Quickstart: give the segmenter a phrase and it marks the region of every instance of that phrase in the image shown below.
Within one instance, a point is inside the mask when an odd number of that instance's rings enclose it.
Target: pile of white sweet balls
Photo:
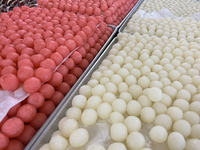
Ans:
[[[200,69],[200,45],[192,42],[189,43],[184,39],[169,38],[165,36],[159,37],[146,34],[141,35],[137,33],[130,35],[121,32],[118,36],[118,42],[112,46],[108,56],[102,62],[97,71],[94,71],[91,78],[86,85],[81,86],[79,90],[79,94],[72,99],[72,107],[67,110],[66,115],[58,124],[59,131],[52,135],[51,140],[40,148],[40,150],[65,150],[70,146],[76,148],[80,148],[88,142],[89,136],[89,132],[84,128],[79,127],[79,121],[88,126],[94,125],[98,119],[105,119],[109,120],[111,124],[110,131],[110,138],[114,141],[110,146],[106,147],[102,145],[93,145],[89,150],[149,150],[153,147],[145,148],[147,142],[144,136],[140,131],[143,123],[148,124],[154,124],[148,133],[152,141],[156,143],[167,143],[168,149],[175,150],[199,150],[200,144],[200,77],[199,73]]]
[[[186,17],[190,16],[190,17],[194,15],[195,14],[200,12],[200,2],[196,0],[145,0],[139,8],[149,13],[153,12],[157,12],[165,8],[167,8],[170,12],[176,16],[181,17]]]
[[[149,34],[150,36],[155,35],[159,37],[160,37],[164,35],[170,38],[170,37],[174,37],[178,39],[185,39],[189,42],[195,42],[200,43],[200,21],[196,21],[190,17],[187,17],[182,20],[176,19],[172,20],[170,17],[164,18],[149,18],[141,17],[141,15],[138,11],[137,13],[135,13],[129,21],[127,25],[127,29],[123,32],[127,32],[132,33],[138,32],[142,34]]]

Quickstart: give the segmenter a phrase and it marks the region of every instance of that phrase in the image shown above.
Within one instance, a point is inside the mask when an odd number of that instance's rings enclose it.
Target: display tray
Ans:
[[[56,127],[59,121],[65,114],[66,110],[70,107],[71,107],[71,101],[74,95],[76,95],[80,86],[86,84],[89,79],[89,77],[87,76],[91,75],[91,71],[98,67],[95,67],[101,64],[99,63],[98,63],[100,58],[102,58],[101,60],[103,60],[102,56],[102,53],[108,53],[108,48],[106,47],[110,44],[111,45],[113,38],[115,38],[117,34],[118,30],[116,27],[116,26],[111,25],[107,25],[113,29],[113,32],[107,41],[93,60],[90,64],[77,81],[60,103],[46,121],[43,125],[35,135],[29,143],[25,148],[24,150],[38,150],[44,143],[49,141],[52,133],[59,128]]]
[[[132,17],[132,16],[138,9],[143,2],[145,0],[138,0],[138,2],[137,3],[129,13],[120,24],[121,25],[119,25],[116,27],[120,29],[117,31],[122,32],[127,25],[129,21]]]

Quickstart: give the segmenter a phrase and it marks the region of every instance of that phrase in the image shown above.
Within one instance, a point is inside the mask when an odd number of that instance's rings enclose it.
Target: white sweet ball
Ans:
[[[106,92],[103,96],[102,98],[103,102],[105,102],[111,104],[112,104],[112,103],[116,98],[115,94],[114,94],[110,92]]]
[[[141,104],[137,101],[135,100],[131,100],[127,105],[127,112],[129,115],[138,116],[139,116],[142,108]]]
[[[125,83],[130,86],[137,83],[137,80],[135,76],[133,75],[128,75],[125,79]]]
[[[177,81],[174,81],[171,85],[172,87],[173,85],[174,89],[175,87],[178,92],[180,90],[183,89],[183,84],[182,86],[181,82]]]
[[[115,73],[111,70],[104,70],[103,72],[103,76],[106,77],[111,78],[111,76]],[[100,78],[100,80],[101,80],[101,79]]]
[[[170,116],[173,122],[174,122],[183,118],[183,113],[181,109],[177,107],[173,106],[171,108],[170,106],[167,110],[166,114]]]
[[[49,146],[51,150],[64,150],[68,148],[69,144],[67,139],[60,135],[56,135],[52,137],[49,143]]]
[[[92,87],[91,87],[88,85],[84,85],[80,87],[79,92],[80,95],[84,95],[87,99],[88,98],[92,95]]]
[[[155,119],[156,115],[155,110],[151,107],[146,107],[142,108],[140,115],[142,121],[146,123],[152,123]]]
[[[191,131],[191,135],[189,135],[193,138],[200,139],[200,124],[196,124],[192,126]]]
[[[196,112],[190,111],[186,111],[183,115],[183,119],[188,121],[190,124],[192,126],[199,123],[200,119],[198,114]]]
[[[59,129],[61,132],[63,136],[67,138],[70,137],[71,133],[77,129],[78,129],[78,122],[74,119],[66,119],[62,124],[60,128]]]
[[[93,109],[87,109],[83,111],[81,118],[82,123],[85,125],[92,125],[96,122],[97,118],[97,112]]]
[[[175,149],[178,150],[183,150],[185,147],[186,143],[184,138],[183,135],[178,132],[171,132],[168,137],[167,142],[168,145],[170,149],[175,150]]]
[[[115,83],[109,82],[105,84],[105,86],[106,92],[110,92],[114,94],[117,94],[118,89]]]
[[[197,92],[197,87],[196,89],[195,85],[191,84],[186,84],[188,85],[185,85],[184,89],[188,91],[191,95],[192,96],[196,94]]]
[[[124,58],[121,56],[115,56],[112,61],[114,63],[116,63],[120,65],[121,67],[124,63]]]
[[[59,121],[58,126],[59,131],[60,130],[63,123],[67,118],[68,117],[64,117]]]
[[[51,135],[51,139],[53,136],[59,135],[63,136],[60,130],[61,129],[58,130],[52,133],[54,134]]]
[[[156,113],[156,115],[163,114],[165,114],[167,110],[167,108],[163,103],[159,102],[155,102],[152,107],[155,111]]]
[[[91,79],[95,79],[99,81],[102,77],[102,75],[103,77],[102,72],[98,71],[94,71],[96,72],[93,72]]]
[[[127,127],[128,133],[130,133],[134,131],[140,131],[142,125],[140,119],[134,116],[128,116],[124,121],[125,126]]]
[[[179,108],[184,112],[185,112],[189,110],[189,102],[187,100],[181,99],[176,99],[173,104],[173,106],[175,106]]]
[[[113,64],[108,68],[111,69],[114,73],[118,73],[117,72],[121,67],[119,64],[115,63]]]
[[[116,74],[115,74],[111,76],[111,82],[112,82],[117,85],[123,81],[122,77],[120,75]]]
[[[132,99],[132,97],[130,93],[128,92],[122,92],[121,94],[120,92],[119,98],[122,99],[127,103],[131,101]]]
[[[126,140],[127,147],[130,149],[140,149],[144,148],[144,147],[146,143],[144,136],[139,132],[135,131],[136,132],[131,132],[128,136]]]
[[[162,70],[158,72],[159,77],[160,79],[164,78],[168,78],[168,72],[164,70]]]
[[[154,81],[158,81],[159,79],[159,75],[158,74],[154,72],[150,72],[147,76],[151,82]]]
[[[129,75],[129,71],[128,70],[124,68],[120,68],[117,72],[117,74],[121,76],[123,80]]]
[[[112,124],[117,123],[123,123],[124,121],[124,117],[121,113],[117,112],[112,112],[110,115],[110,120]]]
[[[87,106],[85,107],[90,108],[96,110],[98,106],[102,103],[102,101],[101,97],[97,96],[92,96],[88,99],[87,104]]]
[[[66,114],[67,118],[76,119],[74,120],[79,120],[81,118],[81,114],[82,112],[80,108],[76,107],[70,107],[66,112]]]
[[[191,97],[191,95],[187,90],[183,89],[182,89],[180,90],[179,90],[176,96],[177,99],[184,99],[188,101],[190,101]]]
[[[154,121],[154,125],[159,126],[163,126],[166,130],[170,130],[172,126],[172,120],[168,115],[164,114],[161,114],[157,116]]]
[[[89,138],[89,134],[87,130],[83,128],[80,128],[78,129],[73,132],[72,133],[69,138],[69,141],[71,145],[72,146],[76,148],[80,147],[84,145],[88,142]]]
[[[200,94],[198,94],[194,95],[191,99],[191,101],[199,101],[200,97]],[[200,90],[200,85],[199,88],[198,93]]]
[[[162,98],[160,102],[166,105],[166,107],[169,107],[172,103],[172,98],[168,95],[164,93],[162,94]]]
[[[176,97],[177,96],[177,92],[176,88],[175,88],[172,86],[165,86],[163,89],[163,93],[165,93],[169,95],[172,99]]]
[[[87,98],[83,95],[78,95],[74,96],[74,98],[72,100],[72,105],[73,107],[77,107],[81,109],[85,108],[85,107],[87,103]]]
[[[98,144],[97,145],[93,145],[89,150],[106,150],[102,145]]]
[[[140,149],[143,150],[153,150],[150,148],[142,148],[144,149]]]
[[[152,81],[150,84],[150,88],[155,87],[160,88],[158,89],[163,89],[163,86],[162,82],[158,81]]]
[[[126,126],[122,123],[115,123],[111,126],[110,133],[111,139],[118,142],[124,141],[127,137],[128,133]]]
[[[132,95],[133,99],[137,99],[138,97],[142,95],[142,88],[138,85],[131,85],[129,88],[129,93]]]
[[[167,140],[168,134],[167,130],[163,127],[161,126],[154,126],[150,131],[149,133],[150,137],[154,142],[159,143],[163,143]]]
[[[124,92],[128,92],[129,88],[128,84],[124,82],[122,82],[118,84],[117,89],[118,87],[118,92],[120,93]]]
[[[189,107],[189,110],[192,111],[196,112],[199,116],[200,114],[200,108],[199,110],[200,106],[200,101],[195,101],[191,103]]]
[[[127,150],[125,145],[123,143],[115,142],[116,143],[112,143],[107,149],[108,150]]]
[[[87,85],[90,85],[88,86],[93,87],[97,85],[98,83],[99,85],[99,81],[95,79],[90,79],[92,80],[88,81]]]
[[[113,101],[112,104],[112,110],[120,113],[123,114],[126,112],[126,102],[124,100],[120,99],[117,99]]]
[[[137,80],[141,75],[141,73],[139,69],[134,69],[136,68],[130,70],[130,72],[131,76],[132,74]]]
[[[143,63],[139,60],[134,60],[132,63],[133,67],[139,69],[143,66]]]
[[[148,91],[148,96],[151,101],[156,102],[160,101],[162,98],[162,90],[156,87],[151,87],[153,88],[149,88]]]
[[[97,113],[99,117],[99,118],[104,119],[108,119],[109,118],[111,113],[112,113],[112,106],[111,108],[110,104],[106,103],[104,103],[100,104],[97,108]]]
[[[185,120],[176,120],[178,121],[174,122],[173,127],[173,131],[181,133],[185,138],[189,136],[191,132],[191,126],[189,122]]]
[[[140,69],[141,75],[143,76],[147,76],[151,71],[151,69],[147,66],[142,66]]]
[[[99,84],[97,85],[96,86],[92,88],[92,94],[93,96],[97,96],[101,97],[106,93],[106,89],[104,85]]]
[[[179,80],[183,85],[184,86],[188,84],[191,84],[192,82],[192,78],[190,76],[186,75],[182,75],[179,79]]]
[[[160,80],[165,88],[165,86],[170,86],[171,85],[171,81],[166,77],[162,78]]]
[[[150,83],[150,81],[148,77],[144,76],[143,76],[139,78],[137,84],[144,89],[149,87]]]
[[[185,150],[199,150],[200,144],[200,140],[198,139],[188,139],[186,142]]]
[[[45,144],[41,147],[40,148],[39,150],[50,150],[49,144],[47,144],[49,143]]]
[[[149,98],[149,97],[145,95],[141,95],[138,99],[138,101],[141,105],[143,107],[151,107],[152,106],[152,102]],[[148,91],[148,90],[147,89],[147,91]],[[144,91],[143,90],[143,92],[144,92]]]
[[[171,70],[168,75],[169,79],[173,82],[174,81],[180,80],[179,79],[181,75],[177,70]]]

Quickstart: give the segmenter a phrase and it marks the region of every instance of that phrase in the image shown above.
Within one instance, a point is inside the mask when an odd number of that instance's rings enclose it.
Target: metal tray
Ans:
[[[57,125],[59,121],[63,116],[64,115],[66,110],[71,106],[71,101],[72,97],[79,91],[77,89],[82,85],[86,83],[88,81],[83,82],[88,75],[88,71],[89,73],[91,69],[92,68],[97,65],[96,64],[97,60],[101,57],[101,55],[105,50],[109,44],[110,44],[114,37],[116,37],[118,30],[115,26],[111,25],[107,25],[113,29],[113,32],[107,41],[93,60],[77,81],[66,95],[61,102],[56,108],[52,114],[51,114],[43,125],[38,131],[32,139],[25,148],[24,150],[38,150],[40,145],[41,147],[43,143],[49,141],[50,139],[50,135],[57,129]],[[40,143],[39,146],[37,143]],[[44,136],[45,134],[45,138],[43,138]],[[36,142],[36,146],[34,143]],[[48,133],[45,132],[49,131],[48,132]],[[62,109],[62,114],[61,112]],[[53,125],[51,124],[54,123]]]
[[[132,16],[138,9],[143,2],[145,0],[139,0],[137,3],[129,13],[120,24],[122,25],[119,25],[119,32],[122,32],[127,25],[129,21],[132,17]]]
[[[61,105],[59,106],[61,106],[55,114],[54,112],[54,117],[52,114],[51,118],[53,118],[49,121],[47,126],[43,127],[44,129],[40,136],[35,137],[35,143],[31,146],[33,147],[26,147],[25,150],[37,150],[45,144],[49,142],[52,134],[56,131],[58,130],[58,124],[60,120],[64,117],[65,117],[65,114],[68,108],[69,108],[73,105],[71,103],[74,96],[78,94],[79,94],[79,89],[82,85],[86,85],[88,81],[89,81],[91,77],[93,72],[98,69],[102,62],[107,56],[112,46],[117,42],[117,38],[115,37],[106,49],[99,58],[95,60],[94,64],[93,64],[88,72],[84,74],[84,76],[81,80],[71,91],[70,96],[69,94],[64,98],[68,100],[66,102]]]

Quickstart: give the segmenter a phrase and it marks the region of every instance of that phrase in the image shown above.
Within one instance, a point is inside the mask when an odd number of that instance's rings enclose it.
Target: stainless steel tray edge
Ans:
[[[133,10],[137,10],[138,9],[140,5],[144,0],[138,0],[138,2],[136,4],[127,15],[121,22],[117,27],[119,30],[121,27],[126,21],[131,15],[132,17],[132,12]]]
[[[119,28],[119,32],[122,32],[127,25],[129,21],[132,17],[132,16],[138,9],[143,2],[145,0],[139,0],[137,3],[130,12],[127,16],[123,23],[122,24]]]
[[[74,88],[70,95],[67,97],[68,99],[59,109],[57,112],[46,127],[29,150],[37,150],[42,146],[50,141],[51,136],[53,133],[54,132],[58,130],[58,124],[60,120],[64,117],[65,117],[65,113],[67,110],[67,109],[71,107],[71,102],[74,96],[78,94],[79,93],[79,89],[82,85],[86,85],[88,81],[89,81],[91,77],[93,72],[98,69],[98,68],[102,62],[107,56],[112,46],[117,42],[117,38],[115,37],[99,58],[96,61],[90,69],[84,76],[80,82],[79,82],[77,86],[74,86]]]
[[[45,130],[49,124],[52,120],[55,120],[56,115],[57,115],[62,107],[63,107],[64,103],[66,103],[71,95],[75,90],[76,88],[80,83],[90,69],[95,64],[97,60],[105,50],[110,43],[116,35],[117,35],[118,31],[117,27],[113,25],[108,25],[109,28],[110,26],[113,30],[113,32],[107,41],[98,53],[90,64],[77,81],[66,95],[61,102],[56,108],[52,114],[51,114],[43,125],[38,131],[32,139],[25,148],[24,150],[32,150],[32,146],[34,149],[34,144],[38,139],[43,132],[45,132]]]

